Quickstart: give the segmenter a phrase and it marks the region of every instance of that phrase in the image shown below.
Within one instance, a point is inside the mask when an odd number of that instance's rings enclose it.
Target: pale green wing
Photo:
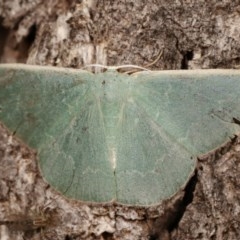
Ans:
[[[117,184],[117,197],[120,202],[132,204],[153,204],[174,194],[179,188],[185,184],[193,170],[197,156],[212,150],[227,141],[235,134],[239,133],[240,129],[236,119],[240,120],[240,71],[202,71],[178,71],[146,72],[133,75],[129,80],[130,87],[128,97],[126,97],[119,115],[117,153],[117,166],[116,170]]]
[[[36,149],[38,152],[40,168],[44,178],[55,188],[67,196],[81,200],[100,202],[105,202],[110,201],[116,198],[115,184],[114,175],[111,166],[108,161],[105,132],[98,87],[95,84],[96,80],[94,75],[86,72],[55,68],[19,65],[0,65],[0,121],[4,123],[12,132],[16,132],[16,135],[31,147]]]
[[[56,68],[15,66],[3,65],[0,69],[0,120],[30,146],[38,150],[40,161],[40,168],[45,179],[54,187],[67,196],[81,200],[96,202],[104,202],[114,200],[124,204],[145,205],[154,204],[172,195],[185,184],[195,165],[196,157],[217,147],[239,132],[239,126],[235,123],[240,117],[239,93],[240,89],[239,72],[229,71],[178,71],[141,73],[130,76],[113,72],[108,72],[96,75],[80,71],[69,70]]]

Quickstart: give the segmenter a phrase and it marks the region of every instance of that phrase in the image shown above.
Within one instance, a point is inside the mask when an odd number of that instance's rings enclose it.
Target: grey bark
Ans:
[[[69,1],[60,0],[8,1],[0,0],[1,32],[0,46],[1,62],[25,62],[31,64],[60,66],[80,68],[89,64],[118,65],[133,64],[149,68],[153,70],[208,68],[239,68],[240,13],[239,1],[220,1],[215,0],[163,1],[159,0],[141,1],[105,1],[101,0]],[[37,166],[37,154],[17,139],[1,125],[0,130],[0,220],[7,221],[1,228],[1,239],[132,239],[240,239],[240,225],[239,182],[240,162],[239,153],[240,149],[239,138],[234,138],[213,152],[200,157],[194,174],[185,189],[181,190],[171,199],[165,201],[156,206],[136,208],[116,205],[89,205],[66,199],[54,191],[42,178]],[[29,223],[27,228],[25,223],[35,220],[37,215],[44,219],[50,216],[52,222],[47,222],[37,230]]]

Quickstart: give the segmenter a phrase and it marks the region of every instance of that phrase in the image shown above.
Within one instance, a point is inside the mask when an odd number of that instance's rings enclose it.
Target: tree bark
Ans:
[[[171,0],[167,2],[162,0],[138,1],[85,0],[81,1],[60,0],[8,1],[0,0],[1,33],[0,46],[1,62],[21,62],[32,64],[79,68],[90,64],[115,65],[133,64],[154,70],[177,69],[238,68],[239,63],[240,13],[239,1],[193,1]],[[104,205],[86,204],[67,199],[56,192],[43,180],[37,166],[37,154],[0,125],[0,221],[12,221],[1,228],[1,239],[135,239],[240,239],[240,194],[239,190],[240,168],[240,139],[235,137],[215,151],[199,157],[195,172],[184,189],[180,189],[176,195],[156,206],[146,207],[130,207],[113,204]],[[49,216],[54,216],[54,220],[37,230],[30,226],[26,231],[26,219],[34,220],[38,216]]]

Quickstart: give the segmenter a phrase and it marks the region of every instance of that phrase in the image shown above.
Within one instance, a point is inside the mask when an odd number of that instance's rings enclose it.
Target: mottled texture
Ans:
[[[79,67],[91,63],[98,63],[112,65],[117,65],[125,63],[136,64],[143,66],[150,64],[149,68],[154,69],[227,68],[239,68],[239,0],[183,1],[95,1],[40,1],[0,0],[1,31],[0,46],[1,62],[26,62],[44,65],[54,65],[70,67]],[[169,239],[168,231],[173,232],[172,239],[221,239],[238,240],[240,224],[237,217],[239,197],[237,188],[240,184],[237,170],[238,152],[233,148],[227,148],[224,164],[220,165],[221,159],[218,155],[200,163],[204,170],[198,169],[197,177],[192,180],[182,201],[177,204],[164,205],[161,209],[172,209],[157,220],[152,229],[152,221],[146,221],[146,215],[132,220],[136,210],[131,211],[125,209],[126,217],[122,217],[123,208],[119,207],[113,211],[119,214],[116,218],[111,210],[105,209],[96,213],[96,208],[85,206],[77,211],[75,205],[63,203],[65,215],[59,228],[48,230],[46,239],[113,239],[149,239],[148,232],[153,234],[151,240],[158,239]],[[29,171],[17,171],[19,165],[15,161],[9,175],[3,168],[0,176],[1,218],[7,219],[9,209],[16,209],[20,211],[45,205],[51,194],[51,189],[44,184],[39,176],[37,182],[31,181],[32,186],[27,185],[31,190],[27,195],[17,186],[27,174],[36,173],[37,169]],[[22,144],[7,144],[8,140],[5,131],[1,129],[1,149],[0,153],[1,159],[19,161],[15,156],[25,152]],[[7,233],[6,228],[1,227],[1,235],[11,235],[8,239],[23,239],[22,233]],[[27,235],[24,239],[40,239],[40,233],[36,235]],[[29,161],[36,167],[35,159],[31,157]],[[227,166],[226,173],[218,166]],[[110,221],[108,216],[117,221],[116,225]],[[117,226],[113,234],[112,226]],[[194,192],[194,181],[197,185]],[[3,180],[1,176],[7,176]]]
[[[105,1],[101,0],[95,1],[90,0],[78,1],[51,0],[46,2],[42,0],[34,1],[6,1],[0,0],[0,15],[3,19],[2,25],[10,30],[12,38],[6,44],[4,49],[9,48],[13,51],[18,46],[27,42],[22,40],[30,33],[34,34],[33,25],[37,30],[36,37],[28,58],[28,62],[43,65],[53,65],[71,67],[80,67],[88,64],[97,63],[110,65],[129,64],[136,64],[142,66],[146,66],[157,60],[150,68],[154,69],[219,68],[231,68],[239,64],[239,46],[238,41],[240,33],[239,28],[239,4],[237,0],[220,2],[216,0],[208,1],[185,1],[171,0],[170,2],[153,0],[149,1]],[[4,55],[2,61],[8,61],[8,56]]]
[[[209,239],[226,240],[239,239],[240,237],[239,225],[240,211],[240,193],[239,189],[240,183],[240,138],[234,137],[231,143],[227,144],[206,156],[199,159],[198,168],[198,183],[197,183],[192,203],[188,207],[181,220],[178,227],[173,233],[173,239],[183,240],[186,239]]]

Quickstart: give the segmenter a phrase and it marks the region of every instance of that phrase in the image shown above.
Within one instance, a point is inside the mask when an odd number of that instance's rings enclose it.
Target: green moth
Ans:
[[[149,205],[156,204],[176,193],[185,184],[195,167],[197,156],[212,150],[225,142],[235,134],[239,133],[240,127],[237,123],[240,118],[240,72],[236,70],[157,71],[145,71],[129,75],[112,70],[96,74],[81,70],[12,64],[2,64],[0,68],[0,120],[9,130],[14,131],[19,138],[28,145],[38,151],[39,167],[44,179],[54,188],[68,197],[82,201],[97,202],[101,203],[115,201],[121,204],[142,205]]]

